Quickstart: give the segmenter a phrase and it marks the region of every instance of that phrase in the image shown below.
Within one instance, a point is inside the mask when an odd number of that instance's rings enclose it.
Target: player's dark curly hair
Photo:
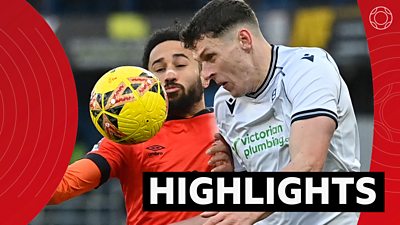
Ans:
[[[185,48],[195,48],[196,42],[205,37],[218,38],[235,25],[241,23],[246,23],[258,26],[258,22],[254,12],[249,5],[242,0],[213,0],[209,2],[197,12],[186,27],[182,31],[180,35],[182,41],[184,42]]]
[[[155,31],[150,37],[148,41],[145,46],[143,55],[142,60],[142,67],[146,69],[148,69],[149,58],[150,54],[154,47],[163,42],[171,40],[180,41],[179,34],[183,27],[182,25],[181,25],[177,22],[175,22],[174,26],[169,27],[160,29]]]

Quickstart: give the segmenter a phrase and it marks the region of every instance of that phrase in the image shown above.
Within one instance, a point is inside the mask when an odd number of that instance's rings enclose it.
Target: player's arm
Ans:
[[[292,120],[289,143],[290,158],[291,160],[287,166],[282,169],[282,171],[315,172],[322,171],[326,160],[331,139],[337,126],[337,116],[335,111],[338,94],[340,87],[340,81],[336,72],[333,68],[331,63],[326,60],[318,64],[314,64],[307,73],[297,77],[308,82],[306,86],[302,86],[300,80],[295,80],[289,85],[288,94],[294,109],[303,108],[307,108],[312,110],[298,110],[292,116]],[[257,221],[270,215],[272,212],[266,212],[259,217]]]
[[[81,159],[68,166],[68,168],[56,190],[52,197],[48,203],[50,205],[57,204],[75,197],[94,189],[100,184],[101,177],[101,173],[98,167],[92,160],[88,159]]]
[[[294,74],[292,79],[285,80],[287,96],[292,104],[292,119],[290,132],[289,147],[291,162],[282,171],[318,172],[323,169],[327,156],[331,138],[338,124],[338,103],[340,100],[341,80],[336,67],[332,60],[326,52],[315,52],[315,62],[301,59],[298,66],[304,66],[305,70]]]
[[[308,119],[299,120],[292,123],[289,143],[290,149],[291,162],[282,171],[292,171],[315,172],[322,171],[328,152],[329,144],[336,127],[336,123],[332,118],[325,116],[320,116]]]

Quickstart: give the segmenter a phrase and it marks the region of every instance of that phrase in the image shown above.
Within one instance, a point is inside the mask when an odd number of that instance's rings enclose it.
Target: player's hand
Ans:
[[[218,133],[214,135],[215,139],[215,140],[212,146],[208,149],[206,153],[212,157],[209,161],[209,165],[213,167],[214,168],[210,171],[213,172],[233,172],[233,162],[230,148],[229,146],[222,137],[219,133]]]
[[[199,215],[201,216],[209,219],[202,225],[251,225],[263,218],[264,212],[204,212]]]

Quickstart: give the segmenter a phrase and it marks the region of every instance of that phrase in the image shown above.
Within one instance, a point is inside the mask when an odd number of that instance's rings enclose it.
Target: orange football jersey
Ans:
[[[132,225],[163,225],[193,217],[201,212],[145,212],[142,208],[142,172],[158,172],[209,171],[212,169],[207,165],[210,158],[205,151],[211,146],[214,141],[214,135],[217,131],[214,115],[211,110],[205,110],[200,114],[191,118],[166,121],[158,134],[151,139],[143,143],[134,145],[127,145],[117,144],[105,138],[90,152],[85,156],[96,164],[101,172],[101,184],[111,178],[118,178],[120,181],[125,200],[127,215],[127,224]]]

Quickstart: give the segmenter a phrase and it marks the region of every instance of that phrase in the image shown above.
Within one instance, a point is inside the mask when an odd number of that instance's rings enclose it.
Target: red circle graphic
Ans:
[[[44,20],[26,1],[20,0],[13,1],[2,1],[2,9],[0,15],[0,72],[1,76],[0,89],[0,141],[1,145],[0,158],[0,224],[9,225],[27,224],[46,204],[60,181],[69,161],[75,142],[77,126],[77,99],[74,80],[68,60],[63,49],[55,35]]]

